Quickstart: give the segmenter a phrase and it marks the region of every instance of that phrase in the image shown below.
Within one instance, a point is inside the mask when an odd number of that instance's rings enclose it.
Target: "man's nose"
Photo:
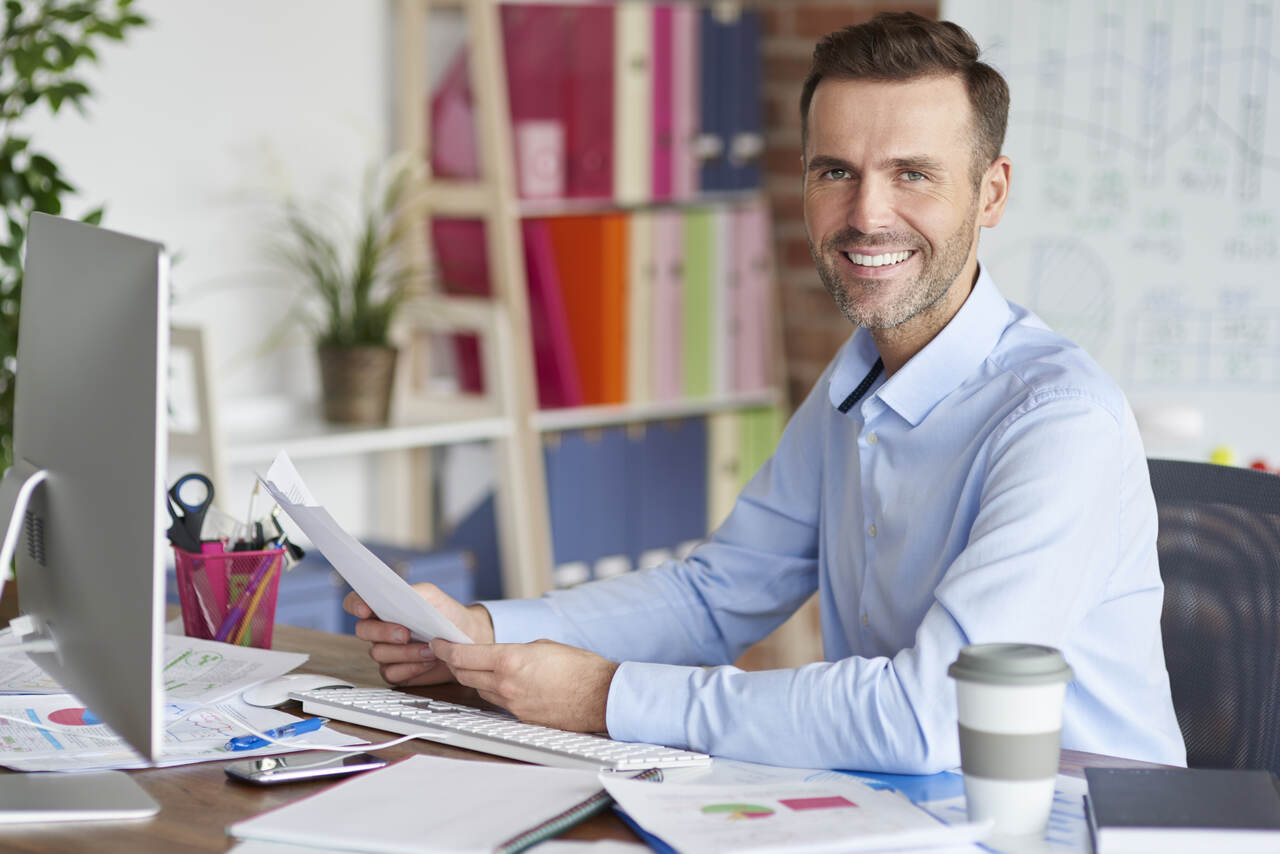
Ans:
[[[861,233],[870,233],[878,229],[889,227],[892,223],[894,218],[891,193],[891,188],[883,181],[872,178],[860,181],[852,193],[847,214],[847,224]]]

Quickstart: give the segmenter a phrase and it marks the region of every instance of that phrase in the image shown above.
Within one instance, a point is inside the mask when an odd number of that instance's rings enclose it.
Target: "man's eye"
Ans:
[[[912,170],[909,170],[903,173],[904,180],[911,182],[916,182],[924,180],[926,176],[920,172]]]
[[[835,180],[841,180],[848,177],[849,173],[845,169],[835,168],[826,171],[823,175],[824,178]]]

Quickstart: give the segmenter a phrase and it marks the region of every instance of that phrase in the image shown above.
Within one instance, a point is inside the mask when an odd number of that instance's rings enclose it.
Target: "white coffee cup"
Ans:
[[[1043,834],[1051,811],[1059,759],[1063,707],[1066,685],[1074,676],[1057,648],[1028,644],[995,643],[964,647],[947,672],[956,680],[959,735],[968,814],[970,821],[994,820],[994,832],[1000,836]]]

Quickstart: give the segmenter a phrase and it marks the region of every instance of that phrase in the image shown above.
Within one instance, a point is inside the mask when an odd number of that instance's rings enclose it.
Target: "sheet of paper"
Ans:
[[[326,727],[299,737],[297,746],[272,745],[258,750],[228,751],[224,746],[231,737],[246,733],[213,712],[234,717],[261,731],[296,721],[298,717],[276,710],[253,707],[237,700],[214,705],[173,703],[166,706],[166,717],[173,722],[165,728],[162,758],[154,763],[146,761],[96,719],[70,694],[0,698],[0,715],[32,721],[37,727],[0,719],[0,765],[19,771],[71,771],[157,767],[291,752],[312,747],[366,743]],[[177,719],[198,705],[199,709],[181,720]],[[56,724],[57,728],[45,728],[40,724]]]
[[[251,686],[294,670],[310,657],[304,653],[292,653],[239,646],[167,633],[164,637],[163,681],[166,700],[193,703],[210,703],[236,695]],[[63,694],[66,690],[22,652],[0,653],[0,694]]]
[[[878,791],[849,778],[812,783],[776,782],[748,784],[649,783],[600,775],[608,791],[634,821],[682,854],[712,854],[736,852],[845,852],[880,850],[893,847],[964,846],[986,835],[987,825],[948,825],[893,792]]]
[[[382,620],[406,626],[414,638],[424,642],[439,637],[458,643],[472,643],[465,633],[414,592],[410,586],[367,548],[343,529],[315,499],[302,481],[287,454],[280,452],[262,482],[275,501]]]
[[[295,653],[240,646],[183,636],[166,636],[163,675],[165,697],[169,702],[209,703],[235,696],[249,687],[292,671],[310,658],[306,653]]]
[[[420,852],[491,852],[496,845],[600,791],[600,783],[594,771],[460,760],[416,755],[383,769],[368,772],[285,806],[230,826],[227,833],[238,838],[372,852],[416,854]]]

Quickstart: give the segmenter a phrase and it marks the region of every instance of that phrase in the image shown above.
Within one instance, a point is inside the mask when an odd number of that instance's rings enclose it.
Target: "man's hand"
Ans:
[[[404,686],[434,684],[452,680],[453,676],[448,667],[439,661],[429,644],[410,641],[409,630],[401,625],[377,620],[369,606],[353,591],[343,601],[344,609],[358,618],[354,634],[360,639],[371,642],[370,657],[379,664],[382,677],[390,684]],[[413,585],[415,591],[477,643],[492,644],[495,636],[489,612],[481,605],[463,606],[429,582]]]
[[[606,706],[610,684],[618,665],[586,650],[546,640],[523,644],[454,644],[437,637],[431,644],[439,661],[447,665],[461,684],[475,688],[484,699],[509,710],[523,721],[579,732],[606,732]]]

